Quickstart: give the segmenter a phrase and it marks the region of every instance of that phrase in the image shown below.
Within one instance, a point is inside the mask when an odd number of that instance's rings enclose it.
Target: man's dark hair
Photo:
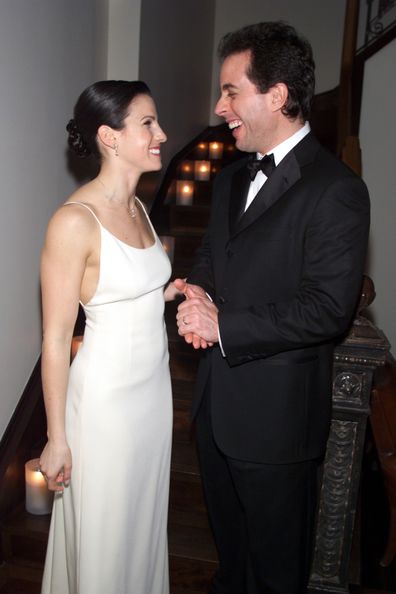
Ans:
[[[293,27],[283,22],[264,22],[244,27],[224,36],[220,42],[218,49],[218,56],[222,60],[233,54],[249,51],[251,58],[250,66],[246,74],[251,81],[261,93],[266,93],[271,87],[280,82],[285,84],[288,89],[288,99],[281,112],[292,119],[299,117],[304,120],[308,119],[315,86],[314,63],[311,46],[306,39],[298,35]]]

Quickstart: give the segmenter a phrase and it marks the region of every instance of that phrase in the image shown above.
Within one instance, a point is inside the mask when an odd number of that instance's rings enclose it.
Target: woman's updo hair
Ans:
[[[116,130],[120,130],[124,127],[124,123],[131,101],[139,95],[152,95],[148,87],[143,81],[122,81],[108,80],[94,83],[82,92],[78,99],[74,109],[74,116],[65,127],[68,133],[68,144],[79,156],[84,157],[92,154],[100,159],[100,154],[96,139],[98,128],[102,125],[107,125]]]

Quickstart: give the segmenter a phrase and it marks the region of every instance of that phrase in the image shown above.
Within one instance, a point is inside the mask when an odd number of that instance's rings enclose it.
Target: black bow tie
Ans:
[[[257,159],[252,157],[247,164],[247,166],[251,180],[252,181],[254,180],[258,171],[261,170],[268,178],[276,167],[273,154],[267,154],[261,159]]]

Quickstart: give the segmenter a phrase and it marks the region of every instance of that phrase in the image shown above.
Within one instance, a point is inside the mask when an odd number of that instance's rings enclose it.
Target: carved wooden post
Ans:
[[[323,474],[318,509],[315,546],[308,593],[344,594],[349,592],[349,564],[354,522],[358,496],[366,424],[369,413],[369,403],[373,373],[376,367],[384,364],[389,344],[383,333],[366,319],[358,315],[346,339],[336,348],[334,356],[333,387],[333,407],[331,427],[323,469]],[[360,306],[367,305],[367,301]]]

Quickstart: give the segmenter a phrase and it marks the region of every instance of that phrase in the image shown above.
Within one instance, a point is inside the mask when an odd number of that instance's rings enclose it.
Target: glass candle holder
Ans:
[[[210,142],[209,145],[209,158],[212,159],[221,159],[223,154],[223,143],[219,142]]]
[[[194,182],[190,181],[177,181],[176,188],[176,205],[182,205],[187,206],[192,204],[193,200],[194,190]]]
[[[26,490],[25,507],[28,512],[37,515],[49,514],[51,512],[53,500],[53,492],[48,490],[46,481],[39,467],[39,458],[27,461],[25,465],[25,482]]]
[[[200,161],[195,161],[194,172],[194,174],[195,180],[202,181],[208,181],[210,178],[210,173],[211,169],[209,161],[199,160]]]
[[[197,159],[203,159],[207,158],[208,148],[208,143],[206,142],[201,142],[195,147],[194,154]]]
[[[194,175],[194,161],[190,160],[187,160],[182,162],[179,170],[179,174],[181,179],[193,179]]]

